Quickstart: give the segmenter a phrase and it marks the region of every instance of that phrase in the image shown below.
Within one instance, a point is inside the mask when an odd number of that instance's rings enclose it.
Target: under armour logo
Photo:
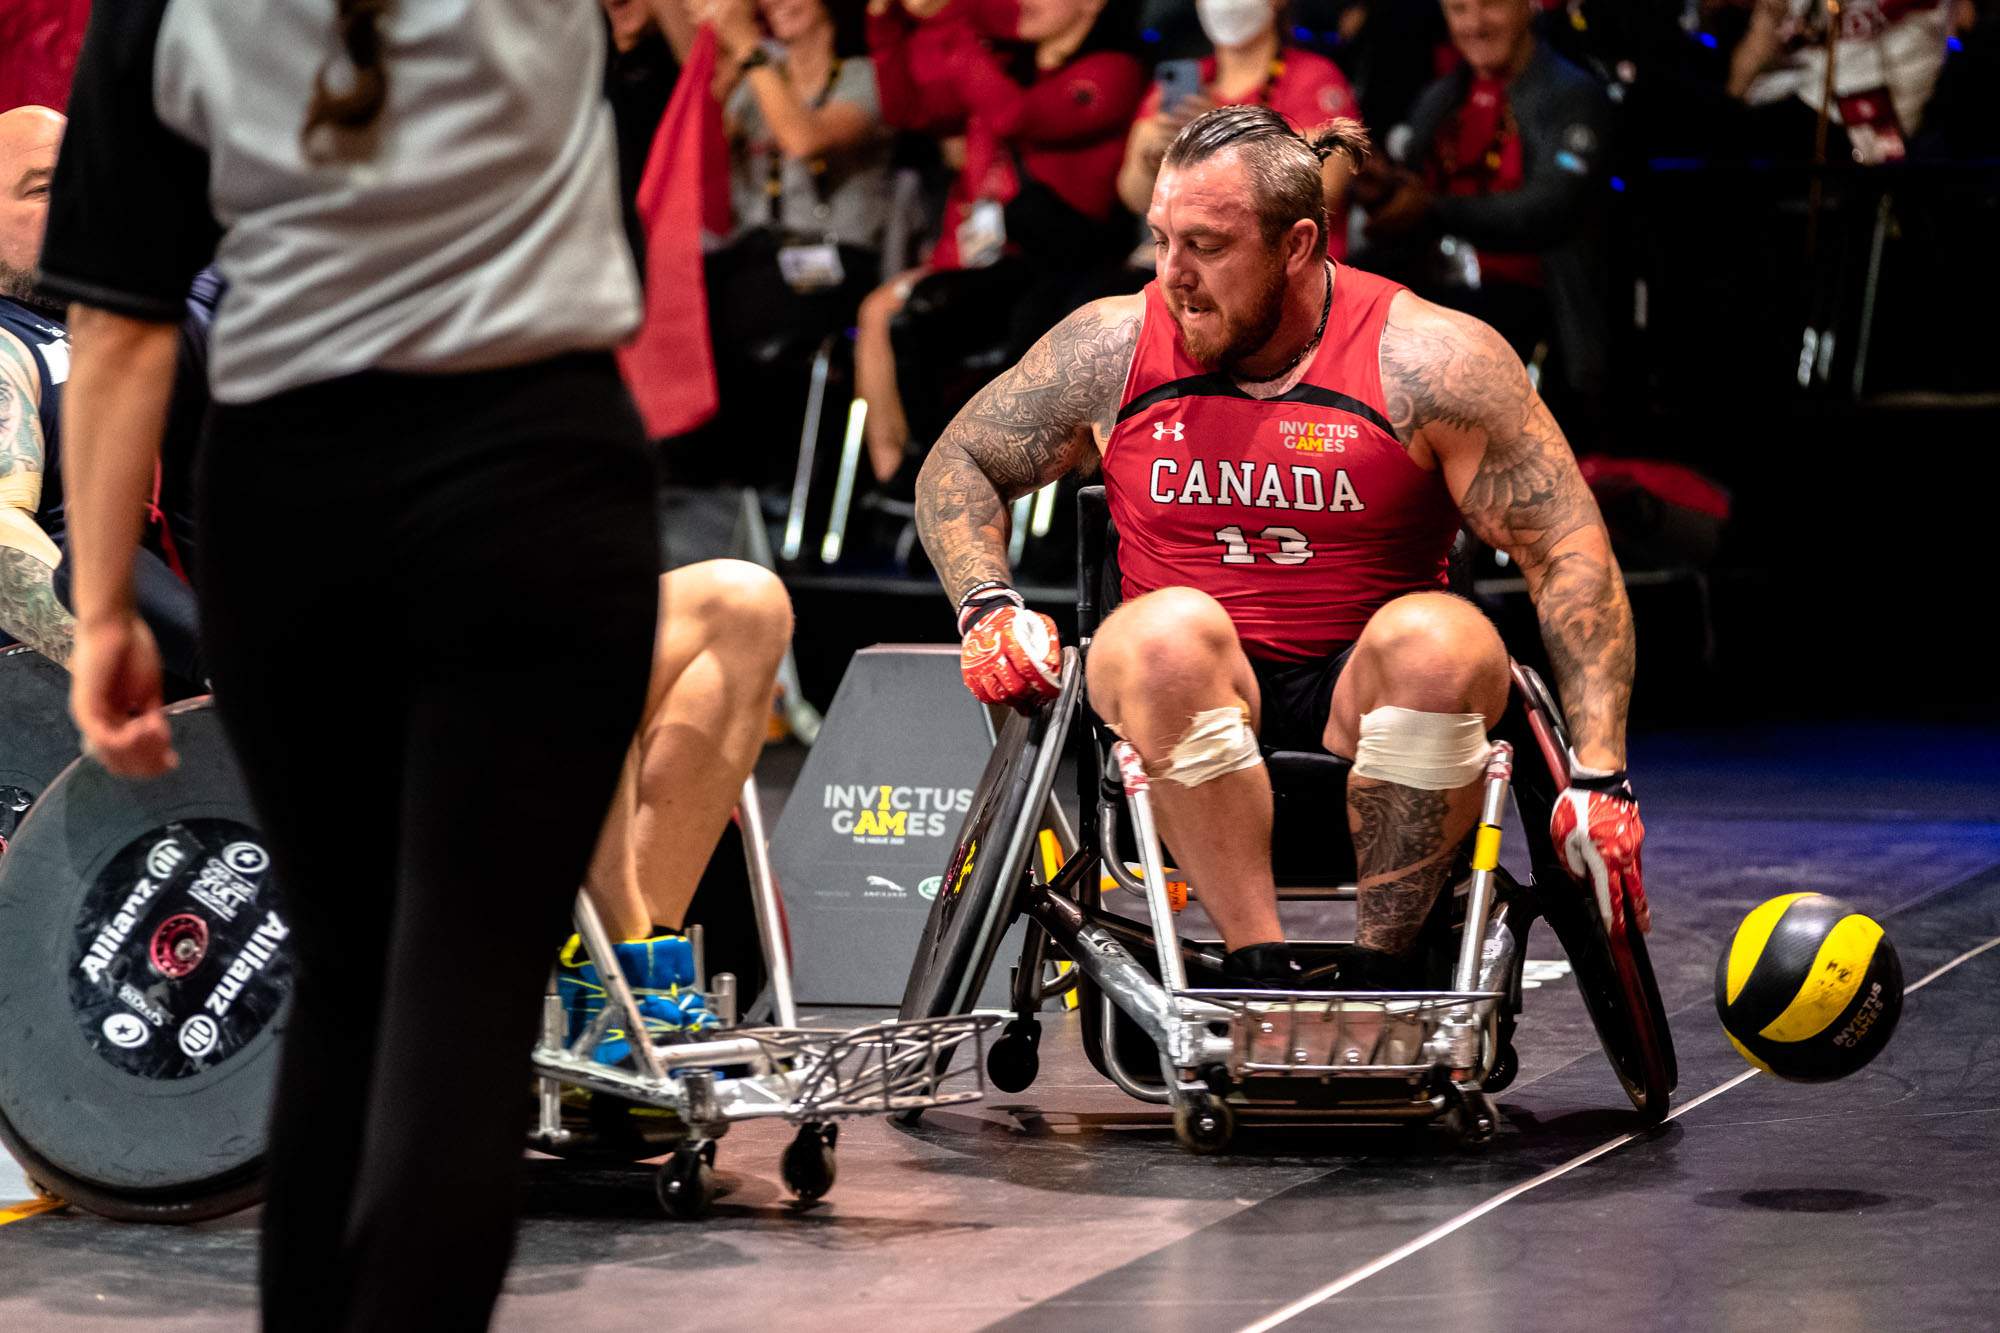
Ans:
[[[1180,422],[1167,423],[1163,421],[1154,423],[1153,428],[1153,438],[1157,441],[1165,440],[1169,435],[1177,442],[1182,441],[1184,437],[1184,425]]]

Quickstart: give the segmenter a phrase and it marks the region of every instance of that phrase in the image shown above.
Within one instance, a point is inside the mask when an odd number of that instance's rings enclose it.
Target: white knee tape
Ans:
[[[1425,790],[1454,790],[1469,785],[1481,775],[1490,750],[1482,714],[1441,714],[1388,706],[1365,712],[1360,719],[1359,739],[1352,771],[1358,776]]]
[[[1187,787],[1195,787],[1230,773],[1254,766],[1261,761],[1258,743],[1243,707],[1237,706],[1206,710],[1193,716],[1187,729],[1171,750],[1161,777]]]

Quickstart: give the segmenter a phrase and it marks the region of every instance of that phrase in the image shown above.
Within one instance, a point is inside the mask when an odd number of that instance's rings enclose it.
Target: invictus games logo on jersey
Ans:
[[[1346,453],[1348,441],[1358,441],[1359,427],[1348,423],[1280,420],[1277,425],[1280,441],[1285,448],[1301,453]]]
[[[912,838],[944,837],[955,830],[955,818],[969,808],[972,792],[970,788],[916,787],[881,785],[829,784],[823,788],[823,808],[831,811],[830,826],[835,833],[852,838],[855,843],[900,846]]]

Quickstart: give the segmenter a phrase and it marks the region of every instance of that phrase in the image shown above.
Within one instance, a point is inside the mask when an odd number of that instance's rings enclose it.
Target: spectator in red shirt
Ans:
[[[1116,179],[1126,131],[1144,88],[1143,66],[1127,49],[1132,28],[1116,0],[1020,0],[1014,36],[1027,48],[1012,62],[981,36],[997,16],[992,0],[961,0],[947,7],[930,0],[905,0],[870,11],[870,36],[885,114],[902,127],[964,136],[964,163],[946,199],[941,235],[928,261],[878,288],[862,303],[856,354],[857,390],[868,403],[866,434],[871,467],[878,481],[888,482],[902,468],[910,433],[889,326],[919,283],[936,275],[938,283],[973,291],[990,317],[995,309],[1023,348],[1068,307],[1067,292],[1084,270],[1121,250],[1127,238],[1106,226],[1118,213]]]
[[[1118,185],[1120,200],[1135,214],[1143,216],[1149,205],[1164,151],[1185,124],[1214,106],[1259,103],[1271,106],[1296,129],[1307,131],[1333,118],[1358,118],[1360,113],[1354,91],[1336,64],[1319,54],[1286,46],[1282,40],[1286,0],[1196,0],[1197,17],[1216,52],[1199,63],[1200,92],[1180,98],[1172,107],[1161,107],[1162,86],[1155,84],[1145,97],[1128,139]],[[1330,154],[1322,169],[1328,211],[1334,225],[1328,238],[1330,258],[1339,259],[1346,255],[1345,202],[1351,167],[1345,154]]]

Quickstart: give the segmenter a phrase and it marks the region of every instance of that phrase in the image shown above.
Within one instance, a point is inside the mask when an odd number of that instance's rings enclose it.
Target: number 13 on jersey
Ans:
[[[1300,565],[1311,559],[1314,553],[1306,535],[1292,526],[1266,526],[1255,535],[1258,540],[1275,544],[1275,549],[1263,553],[1265,558],[1277,565]],[[1256,564],[1257,558],[1239,525],[1230,525],[1218,529],[1213,537],[1225,547],[1220,563],[1228,565]]]

